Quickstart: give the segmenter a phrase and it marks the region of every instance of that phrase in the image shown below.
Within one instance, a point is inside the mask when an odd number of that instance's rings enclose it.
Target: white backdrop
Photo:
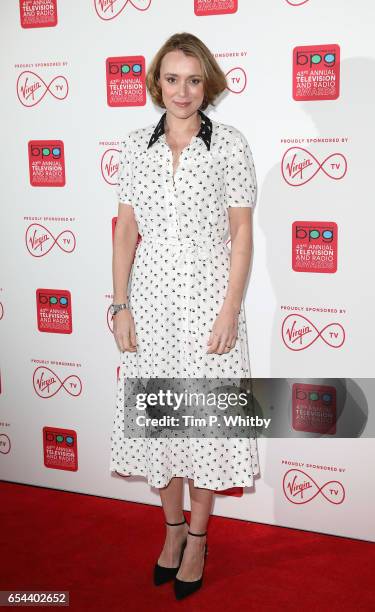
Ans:
[[[132,76],[142,93],[140,106],[122,97],[117,107],[113,101],[115,85],[106,74],[106,59],[148,63],[169,34],[190,31],[206,42],[227,75],[228,87],[217,106],[206,111],[214,119],[237,126],[246,135],[253,152],[259,185],[258,200],[254,218],[254,260],[245,299],[252,377],[347,377],[348,398],[358,394],[367,398],[366,418],[371,425],[371,382],[358,379],[373,376],[372,358],[374,290],[372,280],[372,172],[374,76],[373,1],[363,0],[359,6],[348,0],[251,0],[124,0],[3,0],[0,6],[2,111],[0,334],[2,350],[0,366],[0,456],[3,479],[159,505],[159,495],[141,479],[109,474],[110,435],[114,416],[116,379],[119,356],[108,311],[112,298],[111,260],[113,227],[117,211],[115,191],[119,143],[128,130],[157,121],[161,113],[145,95],[141,77]],[[241,496],[215,495],[214,514],[374,540],[375,531],[369,515],[374,512],[373,459],[372,439],[327,438],[259,440],[261,475],[252,491],[246,489]],[[306,229],[313,231],[309,242],[301,238]],[[290,411],[290,405],[279,404],[280,410]],[[307,95],[300,96],[299,83]]]

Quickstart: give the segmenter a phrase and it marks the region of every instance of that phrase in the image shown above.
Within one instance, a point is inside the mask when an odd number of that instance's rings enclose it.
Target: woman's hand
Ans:
[[[134,352],[137,350],[136,345],[135,327],[133,317],[129,309],[127,308],[121,310],[115,315],[113,317],[113,333],[118,346],[121,352],[127,351]]]
[[[219,354],[228,353],[236,344],[238,329],[238,310],[231,306],[224,305],[221,310],[214,323],[207,344],[209,347],[206,353],[215,353]]]

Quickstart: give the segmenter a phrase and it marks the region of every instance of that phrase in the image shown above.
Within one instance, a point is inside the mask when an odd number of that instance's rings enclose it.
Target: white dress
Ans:
[[[119,202],[132,205],[141,238],[136,250],[128,287],[129,305],[134,319],[137,343],[137,352],[122,351],[111,443],[110,470],[126,475],[144,475],[151,486],[165,487],[173,476],[193,478],[195,486],[216,490],[253,485],[253,475],[260,473],[256,438],[132,438],[124,432],[124,411],[130,410],[124,399],[124,381],[129,378],[251,378],[245,315],[242,303],[238,323],[238,338],[233,349],[224,354],[206,353],[209,334],[225,297],[230,265],[228,206],[255,207],[257,194],[257,183],[251,150],[245,136],[235,127],[212,120],[200,110],[201,129],[181,153],[177,170],[173,178],[173,158],[164,133],[165,112],[157,123],[129,132],[121,143],[117,194]]]

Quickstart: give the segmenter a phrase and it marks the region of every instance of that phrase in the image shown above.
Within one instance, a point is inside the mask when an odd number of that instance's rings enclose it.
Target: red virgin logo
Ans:
[[[345,489],[341,482],[334,480],[327,481],[321,488],[310,475],[303,471],[298,469],[291,469],[285,473],[282,484],[285,497],[292,503],[300,505],[310,502],[320,494],[328,502],[337,505],[342,504],[345,498]]]
[[[119,164],[119,156],[120,150],[112,148],[106,150],[103,154],[101,160],[101,172],[104,179],[109,185],[113,186],[118,184],[117,177],[118,170]]]
[[[302,186],[311,180],[321,171],[327,177],[334,180],[339,180],[343,179],[347,172],[347,161],[344,155],[338,152],[332,153],[326,157],[320,162],[311,152],[304,148],[300,147],[291,147],[285,151],[282,158],[281,165],[281,172],[285,182],[294,187]]]
[[[94,0],[94,4],[95,10],[99,18],[103,20],[110,20],[115,18],[129,5],[138,10],[139,11],[145,11],[149,9],[152,0]]]
[[[61,101],[67,98],[69,88],[67,79],[62,75],[57,75],[48,83],[45,82],[40,75],[32,71],[23,71],[18,77],[16,85],[17,96],[22,105],[26,107],[31,107],[35,106],[41,102],[47,93],[51,94],[54,98]]]
[[[63,230],[55,237],[47,227],[38,223],[32,223],[26,230],[25,239],[26,247],[29,253],[34,257],[42,257],[48,254],[52,250],[55,245],[62,251],[66,253],[70,253],[74,251],[76,246],[76,241],[75,236],[71,230]]]
[[[75,397],[80,395],[82,391],[82,383],[80,378],[76,375],[72,374],[68,376],[63,380],[59,378],[57,374],[51,369],[45,366],[40,366],[35,369],[33,376],[33,386],[35,391],[38,396],[44,399],[50,398],[57,394],[60,389],[64,389],[68,394]]]
[[[326,345],[332,348],[339,348],[344,344],[345,338],[345,331],[342,325],[336,322],[327,324],[319,331],[317,327],[305,316],[297,314],[291,314],[286,317],[282,324],[281,334],[284,343],[287,348],[294,351],[299,351],[304,350],[311,346],[320,337]]]

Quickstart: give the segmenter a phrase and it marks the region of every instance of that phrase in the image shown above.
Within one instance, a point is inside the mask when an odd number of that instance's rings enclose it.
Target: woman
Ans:
[[[122,142],[119,165],[118,214],[113,244],[114,336],[122,355],[117,397],[117,407],[112,437],[111,470],[147,476],[149,484],[159,489],[167,527],[165,543],[154,569],[154,584],[161,584],[174,578],[175,596],[180,599],[201,587],[206,546],[206,530],[214,492],[236,486],[252,486],[254,474],[260,472],[255,438],[184,438],[158,439],[124,438],[124,419],[129,408],[124,399],[124,377],[199,378],[250,377],[250,371],[245,316],[242,300],[251,257],[252,208],[256,202],[257,184],[251,151],[243,134],[233,126],[213,121],[203,112],[227,86],[225,75],[206,46],[194,35],[182,33],[171,36],[157,53],[148,70],[146,84],[153,103],[166,110],[157,123],[130,131]],[[191,523],[187,525],[183,512],[183,477],[188,477],[191,506]],[[231,237],[231,251],[225,243]],[[138,232],[142,238],[138,246]]]

